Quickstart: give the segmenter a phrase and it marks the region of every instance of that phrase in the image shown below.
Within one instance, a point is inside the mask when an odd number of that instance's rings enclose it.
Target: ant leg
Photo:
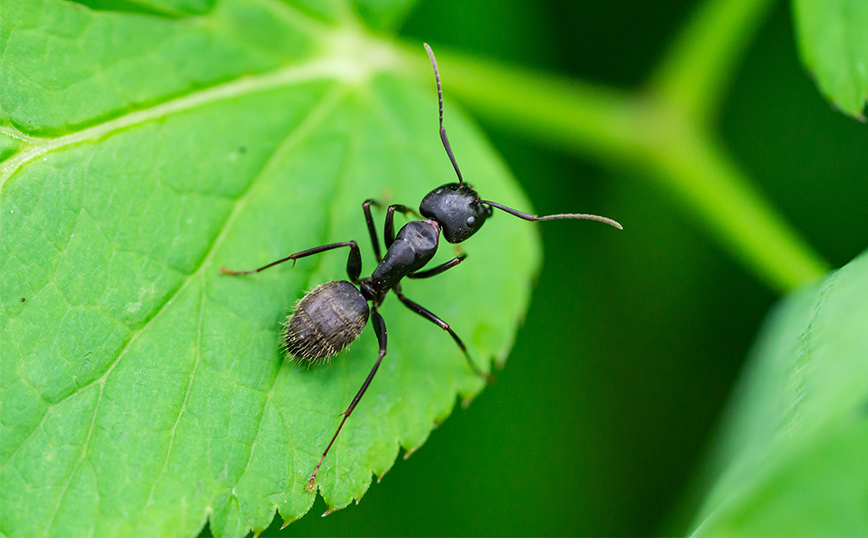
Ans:
[[[395,239],[394,216],[395,211],[398,211],[404,214],[410,213],[420,218],[422,217],[414,210],[403,205],[393,204],[387,208],[384,231],[384,239],[387,249],[391,246]]]
[[[336,439],[344,424],[355,408],[366,391],[378,369],[383,358],[386,354],[387,348],[387,331],[383,318],[378,312],[376,306],[372,306],[372,313],[371,317],[379,345],[379,355],[377,360],[360,389],[355,396],[346,411],[343,412],[341,421],[330,442],[323,453],[319,461],[309,479],[307,490],[313,491],[317,474],[325,458]]]
[[[437,275],[461,263],[467,256],[466,254],[462,254],[449,261],[428,270],[411,273],[406,276],[409,278],[417,279],[428,278]]]
[[[457,335],[451,328],[450,325],[431,312],[420,305],[405,297],[397,286],[393,289],[400,301],[412,311],[434,323],[444,330],[448,332],[464,354],[469,366],[474,373],[489,382],[493,380],[491,375],[483,371],[475,364],[461,339]]]
[[[347,242],[335,243],[324,245],[299,252],[273,262],[253,270],[243,271],[236,271],[221,267],[221,274],[238,275],[257,273],[271,267],[290,260],[295,262],[295,260],[330,250],[343,247],[350,247],[350,251],[347,263],[347,273],[351,281],[358,284],[361,271],[361,256],[359,248],[355,241],[349,241]]]
[[[367,226],[378,265],[382,260],[381,252],[375,227],[370,208],[371,204],[377,207],[381,206],[376,200],[368,199],[362,205],[365,216]]]

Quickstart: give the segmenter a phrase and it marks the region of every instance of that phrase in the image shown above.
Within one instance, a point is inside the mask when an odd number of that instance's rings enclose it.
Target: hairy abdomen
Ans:
[[[312,361],[325,358],[338,353],[359,337],[368,320],[369,314],[369,306],[359,290],[348,281],[331,281],[318,286],[299,301],[284,326],[283,336],[287,353],[300,359]]]

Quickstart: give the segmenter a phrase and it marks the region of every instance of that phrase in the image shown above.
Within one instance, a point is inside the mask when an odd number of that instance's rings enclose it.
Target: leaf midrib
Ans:
[[[196,91],[138,110],[63,136],[51,138],[34,137],[12,128],[4,127],[0,132],[30,145],[27,149],[16,154],[0,165],[0,191],[20,167],[36,158],[71,145],[100,139],[124,129],[217,102],[255,93],[283,87],[289,87],[319,80],[331,79],[344,82],[348,85],[362,83],[378,72],[396,69],[398,64],[397,55],[392,54],[394,48],[386,42],[361,33],[358,29],[342,29],[334,32],[326,42],[323,54],[299,64],[287,66],[277,70],[255,75],[244,75],[223,83]],[[377,50],[377,54],[365,55],[364,50]],[[367,56],[371,57],[370,61],[362,60]]]

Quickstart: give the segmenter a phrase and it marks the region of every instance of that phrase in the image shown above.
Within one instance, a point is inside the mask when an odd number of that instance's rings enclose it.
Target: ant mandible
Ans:
[[[386,254],[382,257],[370,205],[380,206],[375,200],[367,199],[362,206],[368,230],[378,265],[370,276],[361,278],[361,253],[355,241],[326,244],[296,253],[253,270],[237,271],[221,268],[222,274],[239,275],[257,273],[273,266],[342,247],[349,247],[347,273],[350,281],[331,281],[317,287],[301,299],[283,325],[282,340],[286,353],[303,362],[314,362],[335,355],[360,336],[370,316],[379,345],[379,356],[361,387],[342,416],[340,423],[309,479],[307,490],[313,490],[318,471],[343,426],[368,388],[387,351],[387,329],[378,310],[390,290],[410,310],[437,325],[449,334],[462,351],[469,367],[477,375],[489,381],[489,375],[479,368],[470,356],[463,342],[447,323],[431,312],[403,295],[400,284],[402,278],[422,279],[432,277],[458,265],[467,257],[461,254],[446,262],[426,270],[421,270],[436,254],[440,232],[449,243],[461,243],[478,231],[495,208],[528,221],[540,221],[560,219],[588,219],[606,223],[620,229],[621,225],[614,220],[594,215],[581,214],[531,215],[488,200],[482,200],[469,184],[464,182],[443,126],[443,100],[439,71],[432,49],[424,43],[434,71],[439,103],[440,138],[458,177],[458,182],[441,186],[425,195],[418,210],[427,219],[407,222],[395,235],[394,228],[394,212],[419,215],[412,209],[402,205],[389,205],[386,211],[384,231]]]

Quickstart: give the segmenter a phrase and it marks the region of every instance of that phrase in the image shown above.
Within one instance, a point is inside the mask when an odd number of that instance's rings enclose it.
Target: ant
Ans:
[[[467,256],[463,253],[446,262],[425,270],[421,270],[434,256],[437,250],[440,232],[448,243],[461,243],[478,231],[496,208],[526,221],[542,221],[560,219],[582,219],[599,221],[623,229],[616,221],[601,216],[582,214],[560,214],[541,216],[524,213],[489,200],[482,200],[469,184],[464,182],[443,126],[443,99],[439,71],[432,49],[424,43],[434,71],[439,103],[440,138],[458,177],[458,182],[441,186],[428,193],[421,202],[418,215],[413,209],[397,204],[389,205],[386,211],[384,230],[386,254],[382,256],[370,206],[381,206],[374,199],[367,199],[362,206],[368,230],[378,265],[370,276],[360,278],[362,265],[359,247],[355,241],[326,244],[296,253],[253,270],[237,271],[221,268],[222,274],[239,275],[256,273],[287,261],[293,261],[334,249],[350,247],[346,270],[350,281],[331,281],[318,286],[299,301],[293,312],[283,324],[282,343],[287,354],[303,362],[312,363],[335,355],[359,337],[370,316],[379,345],[379,355],[368,376],[342,416],[340,423],[309,479],[307,490],[313,491],[318,471],[343,426],[368,388],[387,351],[387,332],[385,322],[377,310],[391,290],[406,307],[448,332],[463,353],[471,370],[488,382],[492,378],[472,360],[463,342],[447,323],[425,308],[404,296],[400,284],[402,278],[421,279],[436,276],[460,264]],[[395,235],[394,216],[395,211],[427,218],[408,222]]]

